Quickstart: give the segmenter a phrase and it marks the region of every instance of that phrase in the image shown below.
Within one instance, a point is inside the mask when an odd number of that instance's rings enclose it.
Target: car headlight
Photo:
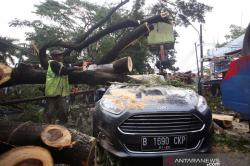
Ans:
[[[125,110],[125,103],[124,105],[123,101],[116,99],[111,99],[103,98],[100,102],[101,107],[106,111],[117,115],[121,113],[121,112]]]
[[[208,106],[206,100],[203,96],[199,96],[198,100],[197,109],[199,112],[203,112],[208,109]]]

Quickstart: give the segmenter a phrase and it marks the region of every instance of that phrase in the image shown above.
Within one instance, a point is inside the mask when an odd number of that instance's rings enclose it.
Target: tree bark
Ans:
[[[34,145],[41,146],[47,148],[51,153],[55,163],[64,163],[76,166],[85,165],[93,165],[93,161],[95,153],[95,148],[96,143],[95,138],[84,134],[77,131],[73,129],[68,129],[70,133],[71,137],[71,145],[66,147],[57,148],[53,147],[49,143],[48,145],[44,144],[41,138],[41,133],[45,130],[48,125],[41,125],[30,122],[26,122],[22,123],[5,121],[0,121],[0,141],[13,145],[17,146]],[[54,139],[55,137],[50,137]]]
[[[71,73],[69,76],[69,83],[72,84],[78,84],[99,85],[105,85],[110,83],[111,82],[137,82],[137,80],[125,75],[115,74],[102,72],[94,71],[85,71],[79,72],[78,71]],[[0,85],[0,88],[17,85],[22,84],[45,84],[46,78],[46,70],[41,70],[35,69],[28,65],[24,64],[20,64],[17,68],[14,68],[12,72],[11,77],[8,81]]]

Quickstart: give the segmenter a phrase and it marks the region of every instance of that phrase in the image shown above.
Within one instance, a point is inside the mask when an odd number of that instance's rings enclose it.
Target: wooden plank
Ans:
[[[214,114],[213,112],[212,117],[214,119],[225,121],[233,121],[234,117],[229,115],[218,114]]]
[[[232,122],[234,118],[233,116],[220,114],[212,114],[212,118],[215,123],[224,128],[231,128],[232,126]]]

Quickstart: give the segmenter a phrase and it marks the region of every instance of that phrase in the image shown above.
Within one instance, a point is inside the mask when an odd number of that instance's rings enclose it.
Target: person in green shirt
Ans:
[[[48,60],[48,68],[46,77],[45,94],[48,98],[47,100],[48,106],[47,110],[45,113],[45,122],[48,123],[55,123],[57,119],[58,121],[59,119],[59,123],[66,123],[67,121],[69,104],[68,97],[70,94],[70,87],[68,79],[68,75],[73,72],[73,71],[82,69],[83,68],[77,66],[71,67],[67,67],[63,65],[64,56],[62,51],[58,50],[55,50],[51,52],[51,54],[52,60]]]

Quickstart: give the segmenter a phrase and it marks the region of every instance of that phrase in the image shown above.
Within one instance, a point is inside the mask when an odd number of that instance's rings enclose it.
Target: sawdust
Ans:
[[[135,109],[140,110],[144,109],[145,105],[143,101],[130,101],[132,102],[128,102],[128,109]]]
[[[132,89],[111,89],[109,94],[103,96],[104,100],[106,98],[113,102],[120,110],[130,109],[134,109],[139,110],[144,109],[144,102],[136,97],[136,93],[132,91],[134,90]]]
[[[193,102],[197,96],[195,96],[193,91],[189,90],[182,89],[170,86],[163,87],[161,86],[151,86],[149,87],[141,85],[142,86],[136,86],[116,85],[112,85],[108,91],[103,97],[103,99],[108,99],[114,103],[118,108],[120,110],[130,109],[137,110],[141,110],[145,108],[145,105],[152,104],[161,104],[168,103],[166,104],[185,105]]]

